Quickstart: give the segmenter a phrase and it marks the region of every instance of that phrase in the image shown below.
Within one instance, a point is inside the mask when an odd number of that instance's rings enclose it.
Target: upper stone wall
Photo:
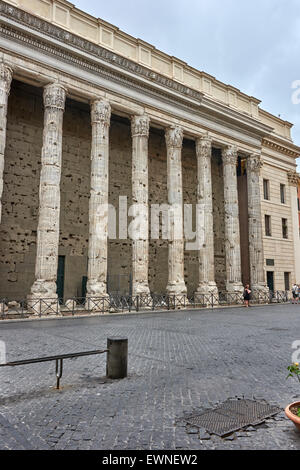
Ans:
[[[198,71],[179,59],[170,56],[158,50],[153,46],[139,39],[133,37],[121,31],[116,27],[100,19],[95,18],[83,12],[67,1],[61,0],[7,0],[5,1],[31,13],[86,39],[153,70],[202,93],[209,98],[250,116],[274,128],[274,133],[286,139],[291,139],[291,124],[263,111],[259,107],[260,100],[245,94],[230,85],[226,85],[207,73]]]

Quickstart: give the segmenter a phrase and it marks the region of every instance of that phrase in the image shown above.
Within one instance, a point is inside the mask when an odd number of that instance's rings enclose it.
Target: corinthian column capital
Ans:
[[[12,81],[13,71],[10,67],[3,63],[1,63],[0,66],[0,88],[3,89],[8,94],[10,89],[11,81]]]
[[[105,100],[100,99],[92,102],[91,107],[91,122],[94,123],[102,123],[108,126],[109,126],[110,122],[111,114],[111,107],[109,102]]]
[[[227,147],[222,150],[222,153],[223,165],[236,165],[237,163],[237,147],[232,145]]]
[[[172,126],[165,130],[166,131],[165,135],[167,147],[180,148],[182,147],[183,135],[183,130],[181,127],[177,126]]]
[[[132,117],[131,122],[131,127],[132,137],[136,137],[136,136],[140,137],[144,136],[149,137],[150,118],[146,115],[136,115]]]
[[[201,137],[197,138],[196,143],[196,150],[197,156],[205,158],[211,158],[212,144],[212,139],[208,136],[204,136],[206,137]]]
[[[299,183],[300,179],[300,178],[297,172],[292,170],[287,173],[288,179],[288,181],[291,186],[295,186],[297,187]]]
[[[252,153],[254,154],[249,155],[247,159],[247,169],[252,172],[256,172],[259,173],[263,165],[263,162],[260,154],[256,154]]]
[[[65,105],[66,93],[66,89],[61,85],[57,83],[53,83],[46,86],[45,85],[43,97],[44,99],[44,107],[46,108],[50,108],[59,110],[64,111]]]

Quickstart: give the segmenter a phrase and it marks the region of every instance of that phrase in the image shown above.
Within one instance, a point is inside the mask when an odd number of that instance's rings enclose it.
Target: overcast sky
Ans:
[[[292,83],[296,80],[300,80],[300,0],[77,0],[73,1],[76,7],[113,24],[132,36],[142,39],[168,54],[179,58],[195,68],[204,71],[252,96],[262,100],[261,107],[278,116],[293,123],[292,136],[296,144],[300,146],[300,104],[296,105],[292,103]]]

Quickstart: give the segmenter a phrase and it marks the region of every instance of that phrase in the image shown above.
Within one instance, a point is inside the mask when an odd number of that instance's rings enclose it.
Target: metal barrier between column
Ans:
[[[45,316],[70,315],[93,313],[116,313],[144,311],[188,309],[205,308],[213,308],[218,306],[243,305],[243,294],[236,292],[230,292],[221,291],[218,293],[196,294],[188,296],[186,294],[182,295],[176,295],[158,294],[152,293],[148,295],[138,295],[136,296],[112,294],[104,297],[77,297],[71,298],[63,303],[61,299],[44,299],[13,301],[6,299],[0,299],[0,318],[4,319],[14,315],[23,318],[27,316],[32,315],[39,317]],[[290,301],[289,292],[285,291],[275,291],[268,294],[264,293],[257,293],[252,295],[251,300],[252,304],[286,303]]]

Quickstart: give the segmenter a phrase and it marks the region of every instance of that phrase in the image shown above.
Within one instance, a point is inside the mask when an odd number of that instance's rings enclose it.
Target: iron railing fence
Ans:
[[[206,307],[211,308],[218,306],[242,305],[244,300],[241,293],[218,292],[220,293],[195,294],[191,296],[183,295],[170,295],[156,294],[132,296],[128,295],[110,294],[103,297],[77,297],[71,298],[64,302],[60,299],[46,298],[42,299],[13,301],[8,301],[8,299],[0,299],[0,319],[10,318],[14,316],[23,318],[32,315],[38,316],[59,315],[72,316],[80,314],[95,313],[118,313],[135,311],[162,310],[189,309]],[[290,301],[290,295],[288,291],[275,291],[267,294],[263,293],[253,294],[251,300],[251,304],[285,303]]]

